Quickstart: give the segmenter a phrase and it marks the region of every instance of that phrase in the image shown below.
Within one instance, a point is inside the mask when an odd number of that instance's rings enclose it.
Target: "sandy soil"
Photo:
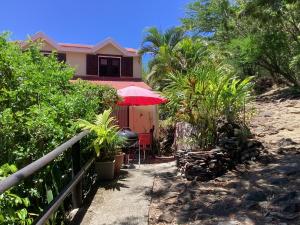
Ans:
[[[228,172],[223,176],[207,182],[189,182],[174,174],[167,176],[159,176],[155,178],[149,215],[150,224],[217,224],[222,225],[249,224],[270,224],[274,225],[295,224],[300,224],[300,100],[293,99],[282,91],[272,91],[260,97],[255,103],[256,109],[256,114],[251,123],[251,129],[257,139],[263,142],[265,149],[258,161],[237,166],[235,170]]]

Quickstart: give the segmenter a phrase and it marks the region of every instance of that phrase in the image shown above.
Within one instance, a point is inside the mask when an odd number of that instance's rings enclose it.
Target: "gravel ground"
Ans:
[[[154,164],[149,164],[138,166],[134,169],[123,170],[119,179],[112,183],[102,184],[95,194],[95,195],[90,205],[85,208],[81,209],[81,211],[85,211],[83,218],[75,222],[74,224],[90,225],[109,225],[116,224],[141,225],[148,224],[148,215],[154,178],[157,175],[168,175],[169,172],[173,172],[175,168],[175,164],[173,161],[168,163]]]
[[[250,127],[256,138],[261,140],[265,148],[259,161],[252,161],[238,166],[233,170],[228,172],[222,176],[208,182],[191,182],[177,176],[167,178],[156,176],[154,183],[149,218],[150,225],[180,224],[209,225],[300,225],[300,219],[300,105],[300,100],[291,98],[274,91],[264,95],[255,103],[256,109],[256,115],[252,120]]]

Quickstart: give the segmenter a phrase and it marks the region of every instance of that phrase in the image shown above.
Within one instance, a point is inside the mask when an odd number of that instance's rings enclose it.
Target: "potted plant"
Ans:
[[[121,168],[123,164],[124,160],[125,153],[121,152],[123,151],[118,151],[118,152],[115,156],[115,161],[114,174],[116,178],[120,173]]]
[[[115,125],[115,118],[111,116],[111,109],[107,109],[101,114],[97,115],[93,124],[85,120],[79,120],[79,125],[83,130],[88,130],[96,135],[96,138],[93,140],[92,145],[95,151],[97,157],[96,158],[95,166],[98,177],[98,179],[103,180],[110,180],[114,178],[115,157],[124,142],[124,138],[118,135],[118,126]]]

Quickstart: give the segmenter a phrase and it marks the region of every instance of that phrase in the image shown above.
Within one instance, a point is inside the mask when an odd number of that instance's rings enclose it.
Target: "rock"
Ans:
[[[260,154],[260,152],[263,148],[262,143],[254,139],[243,140],[239,137],[235,136],[241,131],[241,127],[236,124],[225,123],[218,130],[220,139],[219,140],[220,145],[208,151],[196,149],[192,150],[192,148],[185,148],[181,145],[175,155],[179,170],[188,181],[207,181],[223,175],[230,169],[242,162],[256,159]],[[195,132],[190,129],[186,129],[188,126],[181,124],[186,131],[189,131],[184,134]],[[181,134],[178,133],[178,136],[182,136]]]
[[[167,212],[166,212],[162,214],[161,214],[158,219],[158,222],[162,222],[171,223],[173,221],[174,217],[171,213]]]
[[[260,208],[259,204],[257,202],[253,201],[249,201],[245,203],[245,208],[248,210],[259,210]]]
[[[270,130],[266,133],[269,135],[274,135],[279,133],[279,131],[277,130]]]
[[[217,222],[219,223],[216,225],[239,225],[239,222],[235,220],[230,220],[232,221]]]
[[[245,200],[249,201],[253,201],[257,202],[264,201],[267,199],[267,195],[262,191],[254,191],[247,193],[245,196]]]
[[[178,192],[170,191],[172,192],[168,192],[166,195],[166,198],[165,199],[177,198],[178,194]]]
[[[267,112],[263,112],[262,111],[261,116],[266,117],[271,117],[273,114],[273,112],[269,111],[265,111]]]
[[[215,163],[210,163],[209,166],[210,170],[211,169],[215,168]]]
[[[300,202],[290,202],[292,203],[288,203],[283,209],[283,212],[290,213],[296,213],[300,212]]]
[[[289,179],[287,178],[271,178],[270,181],[271,184],[274,185],[284,185],[288,183],[289,183]]]
[[[279,219],[288,220],[292,220],[296,219],[299,215],[295,214],[287,214],[287,213],[285,214],[277,212],[271,212],[270,211],[269,216],[274,217]]]
[[[184,122],[179,122],[177,123],[176,123],[174,139],[174,144],[173,142],[172,148],[176,150],[174,151],[183,150],[188,150],[193,149],[196,147],[189,141],[191,136],[196,133],[196,128],[191,125],[191,124]]]
[[[300,148],[293,145],[287,145],[289,146],[284,146],[279,148],[278,151],[279,154],[283,154],[294,153],[296,154]]]
[[[300,173],[300,168],[296,168],[292,169],[285,174],[288,176],[290,176],[295,175]]]
[[[170,197],[163,200],[165,204],[167,204],[171,205],[176,204],[177,200],[177,196],[173,197]]]
[[[272,201],[272,202],[276,204],[277,203],[279,203],[289,201],[295,199],[298,195],[299,194],[295,191],[290,191],[292,192],[289,192],[280,196]]]
[[[241,134],[241,130],[237,128],[234,128],[234,136],[239,136]]]
[[[291,138],[283,138],[278,141],[278,146],[280,147],[284,147],[292,145],[296,145],[297,143],[298,142],[294,142]]]
[[[255,222],[253,220],[246,216],[237,216],[234,218],[226,219],[225,221],[219,222],[218,221],[217,225],[255,225]]]

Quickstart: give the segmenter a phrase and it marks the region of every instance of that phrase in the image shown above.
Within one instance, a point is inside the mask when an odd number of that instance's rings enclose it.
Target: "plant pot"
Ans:
[[[114,171],[115,161],[110,161],[106,162],[95,162],[95,169],[97,174],[97,178],[100,180],[112,180],[114,177]]]
[[[118,153],[120,154],[115,155],[115,164],[114,173],[115,177],[119,175],[120,173],[121,168],[123,164],[124,160],[125,153]]]

